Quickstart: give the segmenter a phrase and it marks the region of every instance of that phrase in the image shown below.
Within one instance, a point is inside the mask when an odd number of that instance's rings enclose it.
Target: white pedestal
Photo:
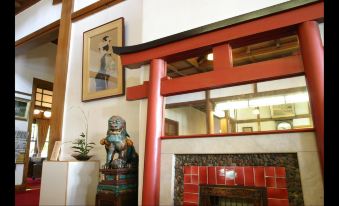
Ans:
[[[99,173],[100,161],[43,161],[42,174],[41,181],[40,200],[39,205],[43,206],[48,205],[95,205],[96,190],[99,180]]]

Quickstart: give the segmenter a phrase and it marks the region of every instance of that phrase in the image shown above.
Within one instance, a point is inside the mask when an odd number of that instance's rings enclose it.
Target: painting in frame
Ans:
[[[29,112],[30,106],[30,101],[31,100],[18,97],[15,97],[15,119],[20,120],[22,120],[27,121],[28,119]]]
[[[122,66],[120,57],[117,54],[113,53],[113,46],[122,47],[124,44],[124,20],[122,17],[87,31],[83,33],[84,47],[83,51],[82,92],[82,101],[90,101],[92,100],[124,95],[124,71]]]

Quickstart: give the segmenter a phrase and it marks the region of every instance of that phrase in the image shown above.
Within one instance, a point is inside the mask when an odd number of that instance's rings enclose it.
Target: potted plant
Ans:
[[[87,138],[87,136],[82,132],[79,138],[78,138],[74,141],[71,143],[76,146],[72,146],[73,149],[76,149],[73,151],[77,153],[72,155],[72,156],[78,160],[83,161],[89,160],[92,156],[93,155],[88,155],[88,154],[93,147],[94,146],[91,146],[96,144],[92,142],[88,143]]]
[[[81,133],[79,138],[75,139],[72,143],[74,146],[71,147],[74,149],[75,154],[72,154],[73,157],[78,160],[83,161],[89,160],[93,155],[88,155],[92,148],[93,149],[95,147],[91,146],[96,144],[92,142],[88,142],[88,121],[84,112],[80,107],[76,107],[77,108],[81,111],[85,120],[85,133],[83,132]],[[71,109],[74,108],[74,107],[71,107]]]

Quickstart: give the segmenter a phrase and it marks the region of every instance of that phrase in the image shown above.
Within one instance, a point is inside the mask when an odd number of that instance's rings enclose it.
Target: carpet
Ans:
[[[27,178],[27,187],[26,191],[22,191],[18,192],[15,193],[15,206],[39,206],[40,189],[41,181],[41,180],[37,178],[34,180],[30,178]]]

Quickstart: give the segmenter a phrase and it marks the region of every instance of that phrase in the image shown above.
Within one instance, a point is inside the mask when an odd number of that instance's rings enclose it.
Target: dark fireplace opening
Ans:
[[[235,186],[213,185],[199,185],[199,205],[206,206],[235,206],[233,205],[240,206],[267,206],[267,191],[265,187],[249,187]]]

